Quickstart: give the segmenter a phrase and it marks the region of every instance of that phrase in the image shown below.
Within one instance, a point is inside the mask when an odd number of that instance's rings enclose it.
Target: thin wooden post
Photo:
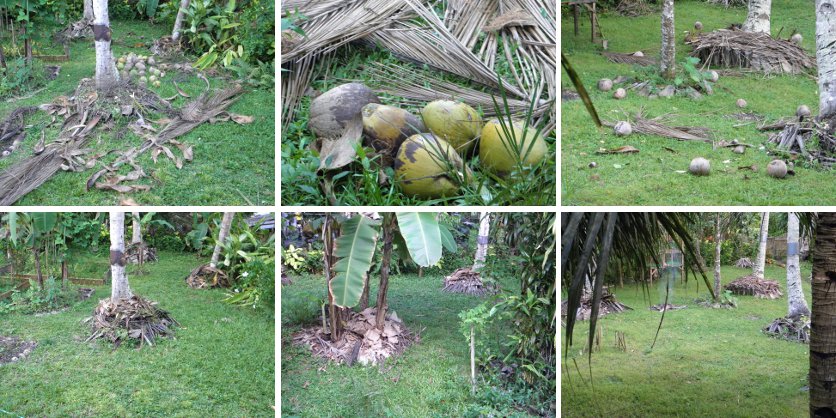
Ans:
[[[471,386],[472,384],[471,391],[472,395],[475,395],[476,386],[475,367],[475,329],[474,325],[471,325],[470,351],[471,369]]]

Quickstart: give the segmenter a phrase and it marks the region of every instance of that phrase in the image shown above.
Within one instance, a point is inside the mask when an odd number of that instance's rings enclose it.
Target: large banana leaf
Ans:
[[[364,276],[369,271],[376,246],[376,242],[379,234],[378,228],[379,222],[358,214],[342,223],[341,235],[336,242],[335,254],[338,259],[333,268],[334,272],[334,277],[328,285],[333,296],[335,305],[342,307],[352,307],[358,304],[365,284]]]
[[[40,234],[46,233],[52,230],[55,226],[57,222],[57,213],[53,212],[35,212],[31,214],[32,222],[35,231]]]
[[[457,253],[457,244],[450,230],[450,226],[442,222],[439,226],[441,238],[444,249],[452,253]]]
[[[426,267],[434,265],[440,260],[442,252],[442,242],[440,228],[435,213],[427,212],[416,213],[411,211],[410,213],[397,213],[397,216],[400,232],[406,242],[409,251],[413,259],[419,266]]]

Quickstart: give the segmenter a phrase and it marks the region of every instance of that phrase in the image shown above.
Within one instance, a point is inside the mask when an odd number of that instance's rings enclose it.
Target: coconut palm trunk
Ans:
[[[757,32],[769,34],[771,33],[770,19],[771,11],[771,4],[772,0],[749,0],[748,5],[748,12],[746,20],[742,27],[743,30],[749,32]]]
[[[721,218],[721,214],[717,212],[715,220],[715,234],[714,238],[715,240],[714,263],[714,292],[715,298],[719,298],[721,289],[721,255],[722,241]]]
[[[660,58],[660,71],[662,76],[667,79],[673,79],[675,75],[675,45],[676,41],[675,36],[674,9],[674,0],[663,0],[661,24],[661,32],[662,44]]]
[[[121,299],[127,299],[132,298],[133,294],[130,288],[126,272],[124,232],[125,232],[125,225],[124,220],[125,216],[125,212],[112,212],[110,215],[110,260],[112,280],[111,299],[114,303]]]
[[[219,233],[218,239],[215,245],[210,263],[210,267],[214,268],[217,266],[222,248],[222,246],[226,239],[229,233],[234,214],[233,212],[224,212]]]
[[[787,247],[787,283],[788,305],[788,317],[792,318],[796,318],[802,315],[809,316],[810,312],[803,293],[802,286],[799,263],[799,254],[800,250],[799,239],[799,219],[795,213],[788,213],[788,220]]]
[[[816,52],[818,72],[818,83],[820,99],[820,115],[821,119],[831,118],[836,112],[836,0],[816,0]]]
[[[185,16],[185,12],[189,9],[190,0],[181,0],[176,17],[172,33],[172,41],[176,42],[180,39],[183,21]]]
[[[93,0],[83,0],[83,20],[85,21],[92,22],[94,19],[93,4]]]
[[[132,237],[131,244],[137,244],[142,243],[141,223],[140,218],[139,212],[132,212]]]
[[[481,270],[484,266],[488,250],[490,223],[490,214],[487,212],[480,212],[480,223],[477,241],[477,250],[475,256],[474,263],[471,270],[476,271]]]
[[[760,229],[758,253],[753,270],[753,275],[759,279],[764,279],[764,274],[768,233],[769,217],[769,212],[762,212],[762,219]]]
[[[118,84],[119,78],[111,50],[111,32],[108,11],[108,5],[107,0],[93,0],[92,4],[94,16],[93,25],[93,31],[95,43],[96,57],[96,68],[95,77],[96,89],[100,92],[108,92]]]
[[[816,224],[815,245],[813,257],[812,288],[812,307],[810,341],[810,357],[809,388],[810,398],[809,411],[810,417],[836,417],[836,391],[833,386],[836,381],[836,293],[833,289],[836,273],[836,213],[820,213]]]

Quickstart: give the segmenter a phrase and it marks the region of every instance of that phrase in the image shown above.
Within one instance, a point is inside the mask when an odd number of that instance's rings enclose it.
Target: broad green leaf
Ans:
[[[10,212],[8,215],[8,222],[11,240],[13,244],[17,243],[18,236],[17,232],[18,224],[18,212]]]
[[[402,235],[406,243],[413,260],[420,266],[427,267],[434,265],[440,260],[442,252],[441,234],[435,213],[427,212],[417,213],[413,212],[407,213],[397,213],[398,224]]]
[[[329,284],[329,288],[334,299],[334,304],[341,307],[354,307],[359,301],[363,290],[366,274],[370,269],[376,246],[378,235],[378,222],[358,214],[342,223],[341,235],[336,241],[335,255],[338,259],[333,268],[334,276]]]
[[[442,244],[444,249],[452,253],[457,253],[457,245],[455,240],[452,234],[449,229],[448,225],[442,223],[439,226],[441,237]]]
[[[57,221],[57,213],[53,212],[36,212],[31,214],[32,220],[32,224],[36,232],[41,233],[45,233],[50,231],[54,228]]]

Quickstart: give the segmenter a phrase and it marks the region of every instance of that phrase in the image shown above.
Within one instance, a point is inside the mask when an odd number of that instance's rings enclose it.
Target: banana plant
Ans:
[[[13,245],[17,246],[19,241],[21,246],[25,246],[31,250],[33,254],[37,276],[37,280],[40,290],[44,290],[44,283],[41,265],[41,252],[52,236],[58,222],[58,214],[53,212],[18,213],[12,212],[5,216],[10,239]]]

